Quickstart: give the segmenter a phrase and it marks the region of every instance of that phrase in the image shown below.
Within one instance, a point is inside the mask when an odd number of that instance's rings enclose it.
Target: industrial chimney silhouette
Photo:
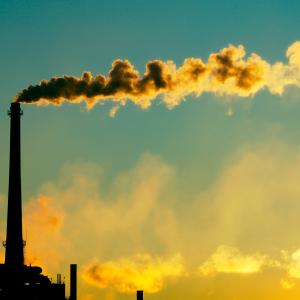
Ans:
[[[11,119],[10,130],[10,151],[9,174],[8,208],[7,213],[7,227],[5,247],[6,248],[5,255],[5,265],[20,266],[24,265],[24,253],[23,248],[25,245],[22,235],[22,205],[21,182],[21,160],[20,137],[20,116],[23,114],[19,103],[12,103],[10,111],[8,113]]]
[[[9,173],[8,203],[7,216],[6,241],[2,242],[5,248],[5,260],[4,264],[0,264],[0,300],[65,300],[65,283],[61,281],[61,275],[58,276],[59,280],[55,283],[51,282],[49,278],[42,274],[42,269],[37,266],[29,266],[24,263],[24,249],[25,245],[22,234],[22,201],[21,178],[21,145],[20,120],[23,113],[19,103],[12,103],[8,114],[10,117],[10,150]],[[76,300],[76,265],[72,265],[72,299]]]

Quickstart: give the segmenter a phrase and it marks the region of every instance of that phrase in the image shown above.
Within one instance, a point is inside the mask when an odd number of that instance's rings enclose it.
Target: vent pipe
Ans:
[[[143,300],[143,290],[138,290],[137,293],[137,300]]]
[[[77,264],[71,264],[70,267],[70,300],[77,300]]]

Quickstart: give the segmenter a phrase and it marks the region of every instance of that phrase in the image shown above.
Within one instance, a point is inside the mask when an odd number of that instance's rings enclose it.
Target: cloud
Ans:
[[[297,249],[297,250],[291,253],[288,251],[282,251],[282,256],[283,264],[282,262],[283,269],[285,269],[289,278],[299,279],[300,277],[300,249]]]
[[[243,275],[267,272],[267,270],[270,270],[278,272],[283,276],[280,281],[280,285],[285,289],[290,289],[294,288],[296,284],[295,279],[300,279],[300,251],[299,249],[291,253],[283,249],[278,257],[278,252],[276,258],[272,258],[267,254],[258,253],[250,254],[243,254],[239,249],[225,245],[220,245],[217,249],[203,264],[198,267],[198,275],[204,277],[208,276],[209,277],[225,274],[232,274]]]
[[[280,282],[281,286],[285,289],[290,289],[294,287],[295,286],[295,282],[294,282],[289,279],[282,279]]]
[[[212,275],[218,273],[225,273],[248,274],[260,272],[263,266],[267,264],[267,256],[258,253],[251,255],[245,255],[241,253],[238,249],[224,245],[217,247],[216,252],[212,254],[210,258],[199,267],[199,273],[205,276]]]
[[[175,278],[183,276],[185,272],[184,268],[183,257],[179,254],[164,258],[158,257],[154,257],[148,254],[139,254],[132,257],[122,257],[115,261],[110,261],[102,263],[96,262],[90,264],[83,273],[83,277],[85,281],[100,288],[106,288],[111,286],[117,289],[118,291],[128,293],[133,293],[137,290],[143,290],[148,293],[155,293],[161,290],[168,278]]]
[[[269,146],[256,146],[256,148],[244,148],[232,157],[210,187],[191,199],[176,199],[175,179],[176,171],[158,157],[148,154],[141,157],[132,169],[120,172],[108,184],[104,179],[106,175],[102,168],[94,163],[66,164],[57,178],[42,185],[36,196],[32,197],[24,206],[25,222],[28,238],[28,248],[32,244],[30,240],[35,236],[41,239],[43,244],[59,249],[60,240],[62,235],[71,241],[70,247],[79,248],[81,244],[95,243],[91,249],[87,247],[78,253],[82,257],[94,257],[96,252],[104,257],[108,255],[120,256],[132,253],[146,253],[154,251],[167,252],[177,251],[190,258],[196,263],[205,259],[220,245],[231,245],[235,248],[246,249],[256,248],[260,253],[268,253],[277,249],[292,249],[294,244],[300,243],[297,239],[300,223],[298,218],[300,190],[297,183],[300,176],[300,155],[296,148],[292,148],[274,142]],[[38,234],[44,228],[52,235],[51,242]],[[117,252],[118,247],[125,253]],[[148,235],[142,234],[147,229]],[[37,228],[32,229],[35,223]]]
[[[289,145],[276,141],[267,141],[263,144],[258,144],[243,147],[233,155],[217,178],[208,190],[200,194],[193,205],[194,217],[202,223],[197,232],[201,239],[205,242],[202,249],[204,263],[199,266],[199,274],[203,276],[228,274],[253,274],[253,278],[272,277],[269,272],[275,272],[277,277],[273,284],[280,283],[283,289],[298,289],[297,281],[300,277],[300,253],[295,246],[300,245],[299,232],[300,224],[299,217],[300,205],[299,201],[300,195],[298,180],[300,176],[300,152],[298,147],[294,145]],[[191,227],[192,222],[186,226]],[[229,247],[223,245],[234,245]],[[245,249],[243,253],[240,249]]]
[[[300,176],[300,152],[297,147],[276,142],[265,141],[263,145],[253,145],[249,147],[243,147],[229,159],[210,186],[190,198],[179,198],[177,191],[182,187],[178,184],[176,170],[157,156],[145,154],[130,169],[119,171],[112,179],[108,179],[105,170],[95,163],[66,163],[56,178],[44,183],[36,194],[24,203],[24,233],[27,237],[26,260],[45,267],[46,274],[60,272],[67,274],[68,270],[65,266],[72,262],[78,262],[82,273],[94,266],[94,275],[103,274],[101,267],[105,266],[105,273],[111,265],[118,271],[127,263],[135,270],[147,263],[152,271],[161,264],[171,261],[172,253],[180,253],[184,269],[190,274],[200,266],[196,279],[199,284],[208,281],[215,275],[224,283],[232,277],[245,278],[237,275],[253,274],[246,279],[256,285],[258,278],[262,278],[270,285],[276,285],[280,288],[295,285],[289,292],[297,291],[300,261],[297,247],[300,243],[299,233],[300,189],[298,183]],[[80,290],[86,294],[107,293],[106,289],[99,289],[89,281],[80,281]],[[178,286],[184,286],[185,274],[172,277],[162,276],[162,288],[173,278],[178,278]],[[122,276],[116,271],[114,277],[107,283],[108,289],[117,289],[117,276]],[[137,253],[146,253],[149,259],[144,261],[138,257]],[[190,178],[187,175],[184,180],[187,185]],[[95,256],[95,261],[90,261]]]
[[[269,66],[269,69],[267,73],[267,84],[269,89],[271,93],[276,94],[282,94],[286,88],[286,87],[290,86],[294,86],[299,87],[300,85],[300,42],[298,41],[290,46],[286,51],[286,55],[288,59],[288,65],[281,62],[277,62],[274,64]]]
[[[58,267],[60,263],[64,261],[68,246],[68,240],[63,236],[62,231],[65,213],[58,203],[53,198],[40,194],[37,198],[33,198],[26,202],[24,206],[24,225],[25,237],[27,244],[25,250],[25,264],[42,265],[46,272],[50,267],[50,271],[54,267]],[[64,251],[60,248],[63,244]],[[53,243],[49,248],[49,242]]]
[[[226,166],[208,190],[200,194],[196,200],[193,208],[195,212],[199,212],[198,219],[203,218],[203,227],[207,229],[201,233],[204,239],[209,240],[209,236],[214,236],[214,241],[217,245],[210,244],[211,249],[221,244],[229,244],[244,249],[252,249],[254,245],[259,251],[267,253],[276,249],[292,249],[295,244],[300,244],[298,229],[300,225],[298,214],[300,210],[300,204],[298,200],[300,196],[300,188],[298,182],[300,175],[300,153],[299,148],[283,144],[279,142],[270,141],[262,145],[245,146],[229,160]]]
[[[69,264],[76,262],[81,267],[88,264],[92,256],[100,261],[131,255],[135,253],[149,253],[157,267],[162,267],[159,271],[161,280],[153,278],[153,285],[164,283],[164,276],[167,277],[167,263],[175,262],[177,258],[167,257],[167,261],[163,261],[164,253],[171,253],[162,247],[157,247],[155,241],[157,240],[154,223],[159,220],[161,227],[168,224],[167,207],[167,197],[166,189],[174,174],[174,169],[156,156],[145,153],[131,169],[120,172],[109,183],[105,180],[106,186],[105,190],[103,181],[104,171],[100,166],[94,163],[65,164],[57,178],[44,183],[36,195],[24,202],[24,237],[27,241],[25,252],[26,262],[43,267],[44,273],[49,275],[59,273],[67,274]],[[84,294],[89,294],[88,287],[83,283],[79,283],[85,291]],[[148,263],[145,257],[144,263]]]
[[[107,76],[99,74],[94,76],[89,72],[84,72],[81,77],[77,77],[66,75],[62,77],[54,77],[49,80],[44,80],[35,86],[31,85],[16,95],[15,102],[28,103],[42,105],[60,105],[65,102],[76,103],[85,102],[90,109],[97,103],[103,103],[111,99],[116,104],[110,111],[110,115],[114,117],[118,109],[129,101],[144,109],[150,107],[159,96],[165,105],[170,108],[180,104],[186,96],[193,95],[198,97],[204,92],[230,96],[249,97],[254,95],[259,91],[265,88],[274,94],[282,94],[289,85],[300,86],[300,43],[299,40],[290,46],[286,53],[288,63],[278,62],[270,64],[258,55],[253,53],[247,56],[243,45],[236,46],[230,45],[216,53],[211,53],[206,63],[199,58],[186,58],[181,66],[177,68],[175,62],[157,60],[149,61],[146,65],[145,72],[142,76],[129,61],[117,59],[112,63],[112,67]]]

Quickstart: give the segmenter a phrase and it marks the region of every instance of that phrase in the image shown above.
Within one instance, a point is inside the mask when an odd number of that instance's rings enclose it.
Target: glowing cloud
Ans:
[[[184,275],[184,269],[183,260],[180,254],[173,255],[167,258],[154,257],[148,254],[138,255],[133,257],[125,258],[121,258],[115,261],[110,261],[102,263],[96,262],[93,263],[88,266],[83,274],[83,277],[86,282],[99,288],[104,288],[111,286],[115,288],[119,291],[129,293],[134,292],[139,289],[141,289],[148,293],[155,293],[161,290],[165,283],[166,279],[171,277],[176,278]]]
[[[211,255],[211,256],[203,265],[199,267],[200,274],[205,276],[212,275],[219,273],[229,273],[248,274],[260,272],[262,267],[265,265],[267,257],[258,253],[253,255],[245,255],[241,253],[238,249],[224,245],[219,246],[215,253]]]
[[[300,278],[300,249],[297,250],[291,254],[287,254],[289,253],[286,251],[282,251],[284,263],[283,265],[287,272],[289,277],[292,278]]]
[[[47,270],[53,266],[57,266],[64,258],[64,254],[55,246],[64,244],[64,247],[67,247],[67,242],[61,232],[65,215],[63,211],[55,201],[51,198],[41,194],[36,198],[31,199],[24,205],[24,222],[26,233],[26,238],[27,242],[25,259],[27,264],[31,264],[42,265]],[[47,242],[49,239],[54,245],[50,247]]]
[[[281,286],[285,289],[290,289],[294,287],[295,286],[295,282],[294,282],[289,279],[282,279],[280,282]]]
[[[192,95],[199,96],[204,92],[209,92],[219,95],[226,95],[244,97],[252,96],[260,90],[266,87],[271,93],[281,94],[288,85],[300,86],[300,42],[296,42],[288,48],[286,55],[289,63],[278,62],[272,65],[256,54],[251,54],[248,58],[243,45],[236,46],[230,45],[216,53],[211,54],[206,63],[199,58],[187,58],[179,68],[171,61],[154,60],[147,63],[143,77],[128,60],[122,60],[118,59],[114,61],[107,77],[100,74],[94,76],[89,72],[84,72],[81,78],[67,75],[60,77],[54,77],[49,80],[43,80],[37,85],[28,87],[16,95],[15,101],[23,103],[30,103],[42,105],[52,104],[59,105],[65,102],[75,103],[84,102],[91,108],[98,102],[102,103],[110,99],[117,104],[109,113],[114,117],[120,105],[125,105],[129,100],[143,109],[148,108],[157,97],[161,96],[163,103],[171,108],[181,103],[185,96]]]
[[[117,174],[109,185],[104,181],[105,173],[101,167],[94,163],[66,164],[57,178],[42,185],[36,196],[24,202],[24,236],[27,240],[26,253],[27,262],[38,264],[45,268],[46,274],[53,274],[72,261],[76,261],[83,269],[85,281],[79,281],[85,293],[89,294],[92,290],[100,296],[110,292],[114,295],[123,288],[127,292],[131,285],[131,281],[123,281],[124,267],[129,265],[132,278],[136,275],[142,277],[132,289],[141,288],[153,290],[162,284],[162,288],[172,279],[178,279],[180,286],[184,285],[185,268],[181,256],[171,264],[173,256],[162,258],[157,253],[180,253],[189,267],[188,274],[193,277],[196,268],[196,278],[190,278],[199,282],[199,286],[209,289],[208,282],[220,282],[233,285],[232,291],[236,292],[236,281],[246,285],[238,289],[243,292],[260,280],[265,280],[264,292],[275,291],[285,293],[297,293],[299,289],[298,278],[300,278],[300,251],[291,250],[292,245],[299,244],[298,236],[299,220],[299,202],[300,188],[298,182],[300,175],[300,149],[273,142],[269,145],[242,148],[227,165],[210,188],[195,198],[175,202],[173,189],[177,175],[175,169],[157,157],[149,154],[142,156],[134,166]],[[0,204],[5,218],[7,198],[0,195]],[[138,256],[126,257],[130,253],[151,253],[142,258]],[[211,248],[226,243],[238,247],[220,246],[212,253]],[[282,254],[273,249],[287,249]],[[90,263],[90,257],[96,257],[97,261]],[[218,288],[217,294],[222,296],[223,290]],[[101,189],[105,182],[108,192]],[[218,281],[208,276],[218,275]],[[151,275],[140,273],[140,268]],[[5,230],[5,219],[1,228]],[[175,270],[180,270],[180,260],[182,265],[182,272]],[[98,289],[100,285],[109,289]],[[227,295],[223,299],[233,299]],[[4,230],[1,238],[5,240]],[[124,258],[114,260],[115,256]],[[246,278],[244,274],[253,274]],[[111,261],[104,261],[108,256]],[[143,278],[151,278],[145,282]]]

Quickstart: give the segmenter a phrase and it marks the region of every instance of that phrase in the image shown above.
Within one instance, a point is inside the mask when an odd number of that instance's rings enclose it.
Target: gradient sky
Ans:
[[[244,300],[255,299],[294,300],[300,297],[300,131],[300,91],[292,86],[279,97],[262,90],[254,97],[243,99],[204,94],[200,98],[188,97],[184,103],[170,110],[158,102],[145,111],[131,104],[121,108],[114,119],[109,117],[110,104],[96,106],[88,112],[83,104],[66,104],[61,107],[23,105],[22,130],[22,165],[25,230],[28,246],[26,252],[32,261],[43,265],[51,277],[61,271],[68,278],[68,263],[78,262],[80,273],[79,299],[134,299],[134,293],[122,290],[120,282],[126,281],[120,270],[124,267],[136,269],[141,261],[147,265],[150,273],[139,275],[148,281],[154,276],[154,283],[145,297],[155,300],[180,299]],[[4,240],[8,170],[9,120],[6,113],[13,98],[19,91],[42,80],[65,74],[79,76],[85,71],[107,74],[115,58],[129,59],[143,74],[146,62],[153,59],[172,60],[179,66],[186,57],[200,57],[206,60],[210,53],[216,52],[230,44],[244,45],[248,53],[255,52],[271,63],[286,60],[285,51],[293,43],[299,39],[300,2],[295,0],[228,1],[188,0],[139,1],[135,0],[88,1],[70,0],[37,1],[14,0],[0,2],[0,137],[0,202],[2,209],[1,238]],[[86,277],[86,270],[90,264],[98,264],[110,274],[112,266],[119,275],[107,280],[107,286],[97,286]],[[38,256],[46,248],[48,257]],[[146,283],[138,277],[141,288]]]

